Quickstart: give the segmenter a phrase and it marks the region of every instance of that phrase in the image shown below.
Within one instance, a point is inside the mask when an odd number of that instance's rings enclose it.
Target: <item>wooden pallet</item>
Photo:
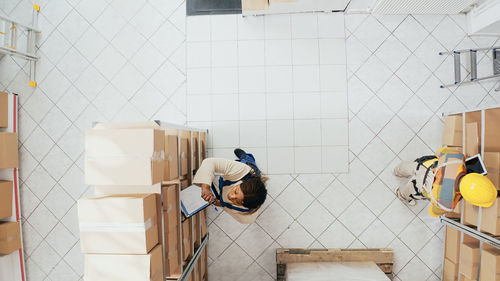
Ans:
[[[394,254],[392,249],[383,248],[379,249],[311,249],[289,248],[278,248],[276,251],[277,277],[277,281],[286,281],[286,267],[287,263],[306,262],[350,262],[373,261],[392,281],[393,277],[393,266]]]

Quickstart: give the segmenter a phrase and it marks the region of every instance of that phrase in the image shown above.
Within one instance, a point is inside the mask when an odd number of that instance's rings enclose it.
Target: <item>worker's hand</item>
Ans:
[[[210,186],[206,185],[207,184],[202,184],[201,189],[202,187],[202,191],[201,196],[203,199],[209,203],[210,203],[215,199],[210,189]]]
[[[219,201],[218,199],[212,204],[219,207],[221,207],[220,199]]]

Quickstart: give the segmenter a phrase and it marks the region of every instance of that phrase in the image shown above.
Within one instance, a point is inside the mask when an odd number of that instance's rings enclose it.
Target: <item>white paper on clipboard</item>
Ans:
[[[202,189],[200,186],[195,185],[191,185],[183,190],[182,189],[180,195],[181,205],[181,209],[185,216],[188,217],[192,216],[207,207],[210,204],[201,197]]]

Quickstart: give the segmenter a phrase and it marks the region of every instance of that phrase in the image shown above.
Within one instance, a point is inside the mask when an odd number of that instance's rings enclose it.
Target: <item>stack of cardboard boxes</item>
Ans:
[[[20,223],[12,219],[13,217],[13,192],[14,188],[13,181],[0,179],[0,255],[7,255],[21,249]],[[17,133],[0,132],[0,169],[10,169],[19,167],[18,154],[18,138]],[[4,128],[8,127],[8,94],[0,91],[0,128]]]
[[[86,280],[161,280],[165,277],[175,279],[181,276],[184,267],[194,254],[193,239],[193,231],[191,219],[180,222],[179,190],[181,181],[186,186],[190,183],[192,175],[190,145],[191,132],[161,127],[152,121],[138,123],[99,123],[86,133],[85,176],[87,184],[94,186],[96,196],[80,200],[78,204],[82,250],[85,255],[85,272]],[[181,243],[183,245],[184,259],[181,254]],[[204,224],[206,230],[206,215]]]

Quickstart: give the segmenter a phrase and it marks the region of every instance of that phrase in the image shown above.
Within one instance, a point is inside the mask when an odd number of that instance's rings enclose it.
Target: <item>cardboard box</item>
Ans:
[[[165,136],[163,130],[150,129],[146,128],[144,129],[133,129],[87,130],[85,138],[86,143],[85,166],[85,173],[86,183],[90,185],[152,185],[159,183],[163,180],[164,164],[164,142]]]
[[[191,259],[193,250],[192,248],[193,240],[192,231],[191,226],[192,218],[189,218],[182,222],[182,229],[183,249],[183,257],[184,261],[187,261]]]
[[[446,258],[445,257],[443,264],[443,276],[442,281],[453,281],[457,280],[458,272],[458,264],[455,263]]]
[[[460,252],[460,231],[457,230],[449,226],[446,226],[445,243],[445,258],[456,264],[460,263],[459,262]]]
[[[18,137],[17,133],[0,132],[0,168],[19,168],[18,151]]]
[[[170,251],[166,256],[167,261],[166,262],[167,269],[166,276],[169,277],[177,277],[181,275],[181,271],[182,265],[180,259],[180,253],[177,249],[173,249],[175,250]]]
[[[167,181],[179,178],[179,172],[178,149],[178,136],[174,135],[165,136],[165,163],[164,180]]]
[[[11,181],[1,181],[0,179],[0,219],[2,219],[7,218],[12,216],[12,212],[13,192],[13,182]]]
[[[193,218],[193,236],[195,248],[198,248],[201,244],[201,230],[200,213],[196,213],[192,218]]]
[[[479,154],[480,148],[478,125],[475,121],[474,123],[466,123],[466,147],[465,145],[466,151],[466,157],[470,157]]]
[[[87,281],[163,281],[163,268],[161,246],[157,245],[150,253],[142,255],[122,255],[86,254],[84,258],[84,279]]]
[[[463,199],[464,205],[464,224],[473,226],[477,226],[478,225],[479,211],[479,207],[471,204],[464,200]]]
[[[83,253],[98,254],[146,254],[159,243],[156,196],[155,194],[130,194],[128,195],[122,195],[100,196],[78,200],[78,211],[80,231],[80,242]]]
[[[500,281],[500,249],[483,249],[481,255],[480,281]]]
[[[200,158],[200,163],[207,157],[206,152],[206,134],[205,132],[201,132],[200,135],[200,154],[201,160]]]
[[[479,259],[479,252],[480,250],[479,245],[479,241],[475,242],[461,244],[460,253],[461,256],[460,261],[460,273],[471,279],[475,279],[477,275],[478,271]]]
[[[464,281],[477,281],[477,279],[475,278],[473,279],[469,278],[466,276],[462,274],[460,274],[461,279],[459,280]]]
[[[181,155],[180,159],[181,163],[180,162],[181,168],[181,176],[187,176],[189,172],[190,168],[189,165],[190,167],[189,158],[188,160],[189,152],[188,139],[186,138],[181,138]]]
[[[500,152],[485,152],[483,156],[483,160],[487,171],[488,172],[487,176],[497,188],[497,190],[500,190]]]
[[[463,129],[462,122],[462,115],[451,115],[445,117],[444,124],[443,134],[442,139],[442,144],[448,146],[462,146]]]
[[[206,278],[207,276],[207,272],[208,266],[207,261],[208,263],[207,254],[207,248],[205,247],[202,251],[200,259],[201,259],[201,272],[202,278]]]
[[[178,185],[172,185],[163,187],[163,209],[165,216],[164,215],[165,227],[165,232],[175,230],[179,224],[180,215],[179,212],[180,209],[179,204],[179,189]]]
[[[189,186],[189,182],[186,178],[185,180],[182,180],[181,183],[181,189],[183,189]]]
[[[205,209],[200,212],[201,230],[201,237],[204,238],[206,236],[207,232],[207,220],[206,209]]]
[[[262,10],[266,10],[269,8],[269,4],[268,0],[242,0],[241,3],[242,7],[242,11],[249,11]]]
[[[500,199],[498,196],[494,204],[488,208],[482,208],[481,229],[482,232],[486,232],[495,236],[500,234]]]
[[[200,159],[199,154],[199,132],[192,132],[192,163],[193,161],[192,167],[193,171],[196,171],[199,167],[199,163]]]
[[[8,127],[8,112],[9,114],[8,105],[8,93],[2,92],[0,92],[0,127],[4,128]]]
[[[21,248],[20,226],[19,222],[0,222],[0,255],[6,255],[11,253]]]

